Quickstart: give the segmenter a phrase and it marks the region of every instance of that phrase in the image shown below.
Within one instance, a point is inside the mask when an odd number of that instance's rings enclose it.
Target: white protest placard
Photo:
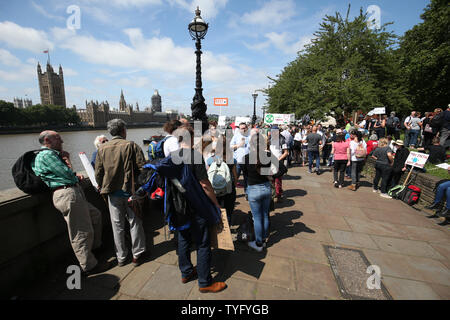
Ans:
[[[236,116],[235,121],[236,126],[239,126],[240,123],[251,123],[251,118],[249,117],[237,117]]]
[[[226,124],[226,116],[219,116],[218,121],[218,126],[225,126]]]
[[[410,152],[410,153],[405,163],[406,165],[410,165],[414,167],[422,168],[423,169],[429,157],[429,154],[422,153],[416,152]]]
[[[95,173],[94,169],[91,164],[86,155],[85,152],[80,152],[79,155],[81,161],[90,180],[92,185],[97,189],[98,187],[98,185],[95,178]]]
[[[368,113],[367,115],[370,116],[375,115],[379,115],[386,114],[386,112],[385,107],[377,107],[379,108],[375,108]]]

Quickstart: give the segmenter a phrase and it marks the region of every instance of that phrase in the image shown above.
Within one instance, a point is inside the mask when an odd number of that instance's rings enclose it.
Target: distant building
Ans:
[[[152,106],[151,110],[155,112],[162,112],[162,100],[160,95],[159,94],[158,90],[155,90],[154,94],[151,99],[151,102]]]
[[[41,101],[41,105],[57,105],[66,107],[66,103],[65,94],[63,72],[61,65],[59,67],[59,74],[56,74],[48,61],[46,68],[46,72],[42,73],[41,67],[39,62],[37,66],[37,71]]]
[[[178,112],[173,110],[169,113],[152,111],[145,107],[145,111],[139,111],[139,107],[136,103],[136,111],[133,111],[132,105],[127,105],[124,97],[123,90],[121,90],[121,94],[119,102],[119,110],[110,108],[108,101],[102,102],[95,101],[86,102],[86,108],[84,109],[76,110],[81,120],[82,125],[94,127],[105,127],[108,121],[117,118],[124,120],[128,124],[151,124],[160,123],[162,124],[168,121],[178,118]]]
[[[27,108],[32,106],[32,100],[30,99],[14,98],[14,107],[17,108],[24,109],[22,108]]]

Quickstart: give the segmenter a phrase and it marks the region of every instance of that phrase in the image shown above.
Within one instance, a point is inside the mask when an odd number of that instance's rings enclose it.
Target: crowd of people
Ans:
[[[309,173],[320,175],[325,167],[331,168],[334,188],[356,191],[360,188],[361,173],[369,157],[375,160],[375,176],[373,180],[373,192],[379,192],[381,197],[390,198],[388,190],[398,184],[402,175],[408,170],[405,162],[409,154],[409,147],[422,148],[430,153],[430,161],[444,162],[450,119],[450,107],[446,110],[437,109],[432,113],[426,113],[423,119],[416,111],[404,119],[405,141],[400,140],[401,122],[396,115],[365,117],[358,123],[348,122],[345,126],[324,128],[321,124],[304,123],[297,125],[272,125],[239,123],[235,129],[227,128],[221,131],[215,122],[211,122],[208,129],[202,137],[196,138],[191,124],[185,119],[170,121],[164,125],[165,136],[163,150],[165,159],[180,156],[185,159],[200,191],[210,206],[211,211],[219,212],[224,207],[229,222],[233,221],[233,213],[236,202],[237,188],[243,188],[245,198],[249,203],[253,220],[255,240],[248,242],[248,246],[260,253],[266,248],[269,235],[269,213],[274,204],[284,201],[283,177],[292,165],[307,166]],[[142,218],[128,206],[128,200],[138,187],[137,178],[147,161],[141,148],[135,142],[127,140],[127,130],[125,122],[115,118],[107,123],[110,140],[104,135],[97,137],[94,143],[96,148],[92,161],[99,193],[107,200],[112,226],[117,263],[121,267],[131,262],[137,267],[148,252]],[[79,182],[84,177],[73,171],[69,154],[62,149],[63,140],[56,131],[43,131],[38,138],[44,150],[37,154],[31,169],[53,190],[53,204],[63,215],[66,222],[72,247],[85,275],[106,271],[111,266],[98,262],[93,252],[101,246],[101,213],[87,201]],[[177,230],[178,240],[177,250],[182,284],[198,278],[200,292],[219,292],[226,288],[226,284],[212,280],[210,272],[211,262],[210,223],[208,219],[198,214],[192,213],[186,228]],[[448,217],[449,201],[449,183],[440,185],[433,209],[447,193],[447,209],[443,216]],[[193,266],[190,257],[193,240],[197,250],[197,267]],[[131,234],[131,248],[127,248],[126,231]],[[344,178],[351,179],[347,186]],[[238,181],[243,175],[242,184]],[[226,183],[218,187],[221,181]]]

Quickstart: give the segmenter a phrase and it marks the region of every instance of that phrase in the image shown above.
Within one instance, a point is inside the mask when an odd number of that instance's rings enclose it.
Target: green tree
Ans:
[[[13,103],[0,100],[0,125],[3,126],[13,126],[19,124],[21,120],[21,114],[20,109],[15,108]]]
[[[401,83],[400,68],[392,48],[396,43],[397,37],[391,32],[386,31],[387,23],[378,30],[371,30],[367,24],[367,15],[360,9],[360,15],[349,21],[350,5],[346,17],[337,12],[334,16],[325,16],[310,45],[300,52],[297,58],[286,66],[280,75],[274,79],[270,78],[275,84],[264,91],[268,96],[269,112],[294,113],[298,119],[308,112],[313,118],[322,119],[325,115],[348,113],[359,109],[367,111],[373,108],[385,106],[390,110],[400,111],[410,108],[411,104],[407,98],[406,89]]]
[[[421,16],[424,22],[415,26],[402,37],[398,54],[410,96],[415,108],[421,111],[429,111],[437,107],[446,107],[450,101],[450,16],[450,7],[447,0],[431,0]]]

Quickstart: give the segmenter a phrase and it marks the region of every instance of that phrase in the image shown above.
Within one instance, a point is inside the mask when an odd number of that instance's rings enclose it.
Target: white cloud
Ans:
[[[4,71],[6,70],[0,70],[0,79],[7,81],[18,82],[29,82],[30,80],[34,80],[36,77],[36,68],[35,66],[27,65],[22,65],[18,68],[13,69],[15,70]]]
[[[21,65],[21,61],[16,57],[13,55],[8,51],[0,48],[0,63],[7,66],[12,66],[12,67]]]
[[[54,28],[52,32],[58,41],[58,45],[63,48],[70,50],[80,56],[85,60],[95,64],[117,67],[134,68],[141,70],[159,71],[168,72],[180,75],[192,75],[195,70],[195,57],[192,53],[192,48],[176,46],[172,39],[167,37],[160,37],[145,38],[141,30],[136,28],[130,29],[125,29],[124,32],[128,36],[131,46],[125,44],[117,41],[113,41],[99,40],[91,36],[82,36],[66,31],[66,29]],[[218,81],[222,81],[228,79],[236,79],[236,72],[232,66],[232,63],[223,56],[217,56],[207,51],[204,54],[202,62],[206,78]]]
[[[198,5],[200,7],[201,13],[202,18],[206,20],[215,18],[219,13],[227,4],[229,0],[194,0],[190,1],[186,0],[167,0],[171,5],[175,5],[180,7],[192,13],[194,18],[194,13]]]
[[[254,25],[275,26],[279,25],[284,22],[296,15],[295,5],[294,1],[290,0],[272,0],[272,1],[265,3],[262,8],[249,13],[243,14],[242,21],[245,23]]]
[[[60,21],[64,21],[65,19],[64,17],[53,15],[49,13],[41,6],[37,4],[33,1],[31,1],[31,3],[35,10],[41,14],[42,15],[50,19],[52,19]]]
[[[271,46],[271,45],[280,50],[284,53],[288,55],[294,55],[298,52],[304,49],[305,46],[310,43],[313,36],[303,36],[296,40],[291,34],[287,32],[279,33],[274,32],[271,32],[264,35],[268,40],[263,42],[254,44],[250,44],[244,43],[246,47],[252,50],[261,50],[266,49]]]
[[[63,67],[63,70],[64,76],[77,76],[78,74],[78,72],[72,69],[67,67]]]
[[[45,32],[30,28],[23,27],[9,21],[0,22],[0,42],[4,42],[9,46],[13,48],[22,49],[30,51],[35,53],[39,53],[47,49],[53,49],[53,43],[49,41]]]
[[[150,81],[147,77],[139,76],[141,77],[137,77],[123,78],[118,81],[118,84],[125,87],[132,87],[137,88],[150,87]]]
[[[137,7],[143,7],[153,5],[160,5],[162,4],[162,0],[82,0],[83,3],[90,4],[102,4],[111,5],[122,8]]]

